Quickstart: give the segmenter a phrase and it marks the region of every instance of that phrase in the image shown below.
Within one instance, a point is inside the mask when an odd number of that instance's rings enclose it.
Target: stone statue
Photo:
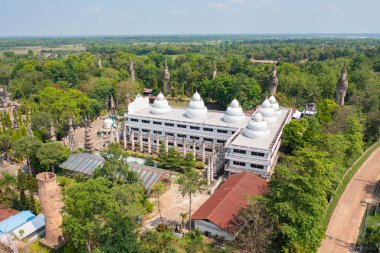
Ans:
[[[347,68],[345,63],[341,71],[341,76],[337,83],[337,104],[341,105],[339,106],[344,106],[346,94],[348,87],[347,72]]]
[[[271,96],[276,94],[278,85],[278,81],[277,72],[276,66],[273,66],[272,70],[272,74],[269,84],[269,88],[270,94]]]
[[[165,68],[164,79],[165,89],[166,93],[169,93],[170,91],[170,76],[169,69],[167,63],[167,61],[165,61]]]
[[[129,67],[131,78],[132,81],[135,82],[135,78],[134,65],[134,61],[133,63],[132,59],[130,59],[130,63]]]

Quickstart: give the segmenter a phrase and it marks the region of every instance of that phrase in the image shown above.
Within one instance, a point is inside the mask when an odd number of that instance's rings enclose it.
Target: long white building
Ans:
[[[272,174],[281,142],[282,127],[291,120],[291,109],[280,107],[274,96],[266,99],[260,107],[251,115],[245,115],[238,101],[234,99],[226,111],[216,111],[208,110],[199,94],[194,94],[187,108],[177,107],[171,107],[161,92],[156,98],[153,104],[149,104],[149,100],[138,94],[134,102],[129,104],[124,127],[124,147],[129,149],[152,153],[158,152],[159,142],[164,142],[167,149],[174,146],[185,154],[191,151],[197,159],[209,164],[211,176],[224,171],[235,173],[246,171],[253,172],[267,178]]]

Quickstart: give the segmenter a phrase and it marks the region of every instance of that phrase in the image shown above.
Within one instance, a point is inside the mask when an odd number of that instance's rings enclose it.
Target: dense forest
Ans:
[[[49,170],[68,155],[68,149],[49,143],[49,130],[52,124],[56,127],[58,141],[66,135],[68,130],[68,116],[73,117],[75,124],[82,124],[85,116],[92,118],[105,114],[111,96],[116,102],[118,115],[122,115],[133,97],[144,88],[153,88],[153,95],[165,90],[163,81],[165,61],[169,66],[171,91],[167,96],[173,103],[184,100],[197,90],[210,108],[225,110],[232,99],[237,98],[246,111],[253,108],[269,95],[268,85],[273,65],[252,60],[276,60],[279,82],[277,98],[282,106],[303,109],[306,103],[316,102],[318,112],[316,117],[292,121],[284,130],[282,153],[274,175],[270,183],[270,193],[262,198],[254,200],[241,212],[242,216],[254,212],[266,213],[259,218],[270,222],[265,239],[260,248],[264,250],[255,252],[315,252],[324,234],[325,210],[343,174],[368,146],[378,140],[380,135],[380,39],[318,38],[295,38],[270,36],[259,38],[241,35],[234,38],[201,36],[106,38],[50,38],[6,39],[0,40],[0,49],[4,50],[0,62],[0,86],[11,92],[12,99],[17,100],[21,105],[15,116],[18,128],[13,128],[8,115],[1,115],[0,150],[7,158],[16,159],[27,158],[28,164],[35,170]],[[69,189],[66,201],[75,201],[76,194],[91,192],[96,185],[105,192],[98,196],[103,205],[112,205],[107,195],[116,195],[130,186],[112,186],[112,182],[97,178]],[[72,43],[86,46],[86,52],[70,53],[61,52],[48,56],[44,53],[15,54],[11,49],[20,46],[24,47],[39,45],[52,47]],[[346,64],[349,84],[345,107],[340,107],[335,103],[337,82],[344,64]],[[111,215],[107,236],[123,229],[116,222],[117,213],[128,207],[120,202],[116,211],[111,209],[94,215]],[[96,243],[105,252],[112,252],[113,242],[111,237],[100,235]],[[126,215],[123,221],[129,229],[127,235],[129,245],[139,246],[130,242],[136,240],[135,226]],[[132,199],[139,202],[144,213],[148,208],[139,188],[129,187],[138,193]],[[19,199],[12,204],[13,195],[1,200],[10,206],[29,207]],[[235,246],[245,251],[254,240],[248,242],[238,236]],[[59,150],[60,157],[52,162],[46,162],[50,150]],[[129,69],[131,59],[134,63],[136,81],[131,81]],[[35,186],[30,182],[23,191],[35,191]],[[212,78],[212,69],[215,63],[217,70],[216,78]],[[84,241],[76,241],[74,247],[81,248]],[[30,209],[37,210],[38,206],[33,202]],[[27,136],[27,131],[33,131],[34,137]],[[68,221],[75,223],[77,216]],[[146,246],[154,253],[154,247]],[[148,233],[142,239],[148,240]],[[86,209],[86,202],[81,208]]]

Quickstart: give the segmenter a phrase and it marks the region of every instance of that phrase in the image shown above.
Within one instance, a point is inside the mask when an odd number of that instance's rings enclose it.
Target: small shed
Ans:
[[[215,192],[192,216],[194,223],[194,227],[198,229],[208,236],[216,236],[223,237],[227,240],[233,240],[234,236],[227,232],[230,220],[236,215],[238,214],[239,210],[247,204],[247,197],[263,194],[267,192],[267,184],[266,180],[250,172],[242,172],[244,173],[232,174]]]
[[[0,222],[0,235],[3,234],[5,234],[22,225],[33,219],[34,219],[35,215],[29,211],[22,211]]]
[[[12,230],[12,231],[8,233],[16,237],[21,240],[26,240],[30,242],[33,241],[43,234],[45,233],[45,218],[43,214],[39,214],[39,215],[35,217],[29,221],[18,227]]]

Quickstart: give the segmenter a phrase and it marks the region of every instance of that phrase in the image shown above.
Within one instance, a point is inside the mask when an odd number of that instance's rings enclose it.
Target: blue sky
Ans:
[[[209,34],[270,33],[380,33],[380,0],[26,0],[25,0],[0,0],[0,36],[59,35],[127,35],[150,34]]]

